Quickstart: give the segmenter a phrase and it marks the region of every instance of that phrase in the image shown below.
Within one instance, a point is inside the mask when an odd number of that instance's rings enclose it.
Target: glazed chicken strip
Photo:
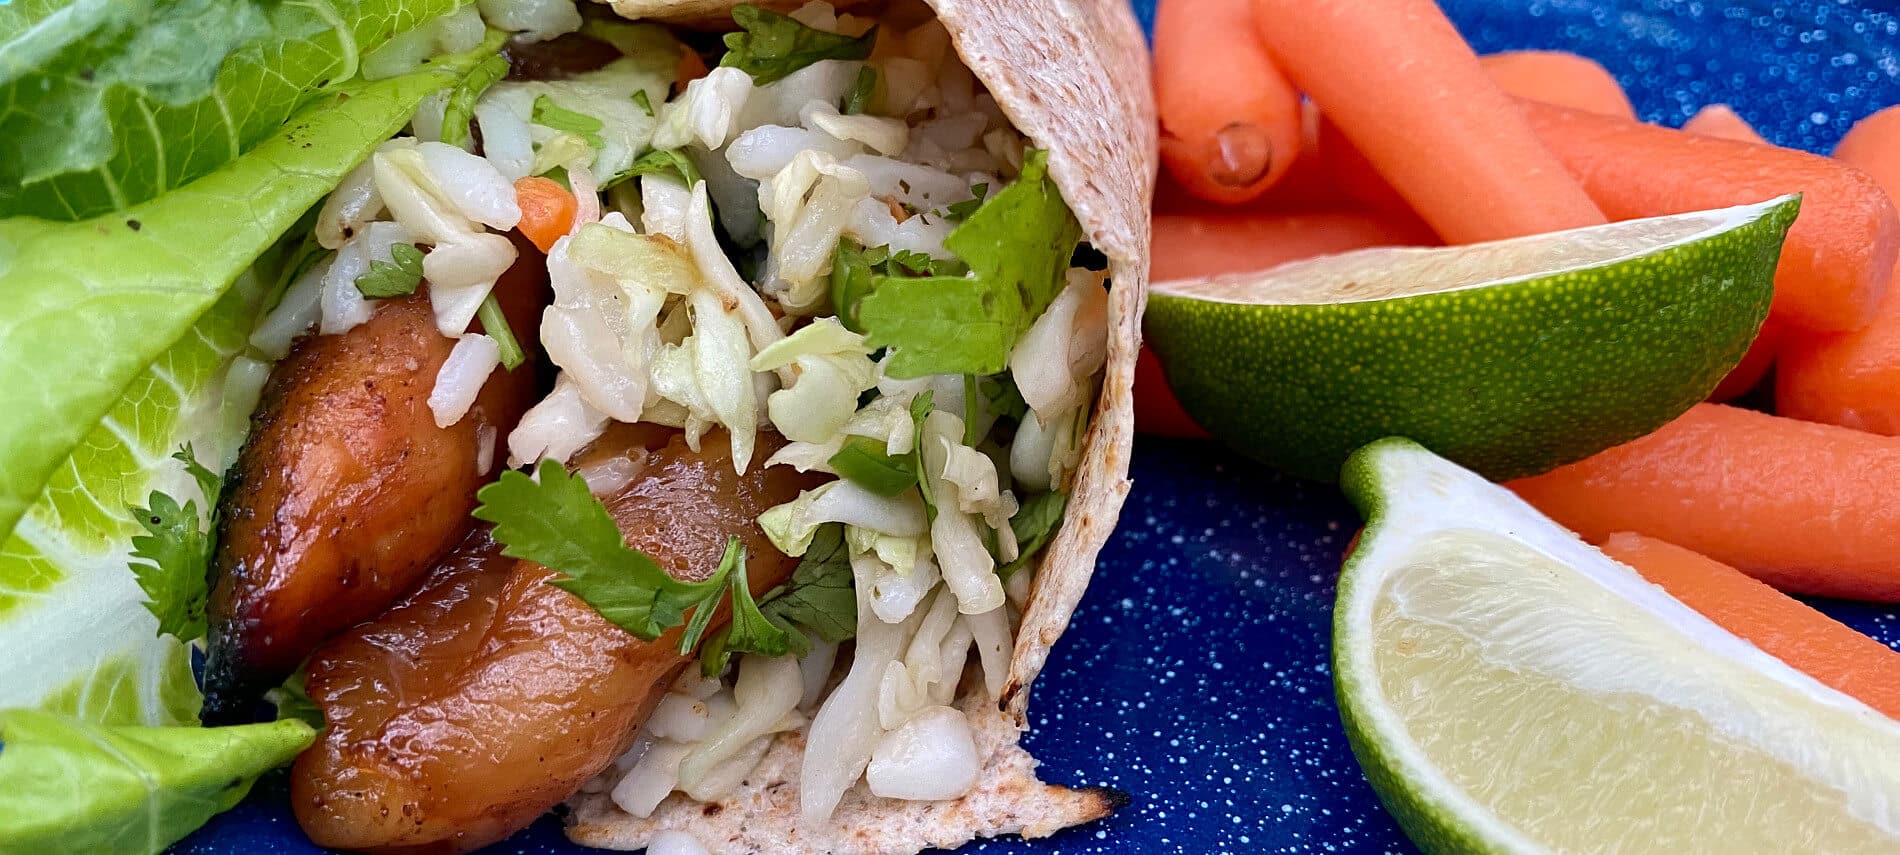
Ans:
[[[325,712],[328,728],[318,744],[299,758],[292,775],[292,804],[301,826],[318,845],[371,853],[452,853],[468,851],[504,838],[562,801],[628,749],[640,725],[690,658],[678,652],[678,629],[646,642],[611,624],[581,599],[547,583],[555,574],[537,564],[502,557],[484,532],[477,532],[447,559],[424,587],[384,616],[337,637],[312,656],[306,680],[310,696]],[[624,455],[643,468],[631,481],[602,499],[627,540],[678,579],[699,581],[714,572],[730,535],[738,535],[748,551],[749,588],[759,595],[787,579],[797,562],[777,552],[752,521],[765,509],[790,499],[811,481],[783,466],[735,475],[725,434],[708,434],[694,453],[679,434],[646,426],[619,426],[578,458]]]
[[[535,395],[533,363],[491,375],[467,416],[448,428],[438,427],[428,402],[436,377],[455,342],[439,333],[425,288],[410,297],[382,302],[370,320],[342,334],[308,336],[275,368],[226,495],[209,612],[211,623],[205,681],[207,723],[248,722],[261,693],[282,681],[323,640],[378,613],[417,584],[435,562],[469,530],[476,491],[496,474],[506,455],[496,449]],[[525,250],[495,288],[517,336],[533,332],[547,283],[543,258],[524,242]]]

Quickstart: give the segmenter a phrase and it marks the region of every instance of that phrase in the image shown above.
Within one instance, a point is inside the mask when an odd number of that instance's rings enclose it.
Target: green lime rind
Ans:
[[[1177,397],[1196,421],[1246,455],[1306,477],[1332,481],[1351,450],[1385,436],[1409,436],[1466,467],[1497,480],[1533,475],[1647,434],[1705,398],[1741,358],[1767,315],[1782,242],[1800,207],[1797,196],[1762,205],[1756,215],[1725,231],[1601,265],[1480,287],[1361,302],[1265,305],[1222,302],[1156,291],[1149,298],[1145,328]]]
[[[1380,704],[1376,681],[1357,682],[1340,676],[1373,673],[1372,646],[1345,643],[1351,637],[1353,614],[1346,604],[1359,601],[1358,588],[1361,584],[1377,585],[1383,577],[1376,569],[1387,512],[1386,496],[1382,489],[1382,462],[1392,455],[1429,452],[1411,440],[1393,437],[1375,441],[1350,455],[1340,474],[1341,487],[1366,521],[1361,538],[1343,565],[1337,585],[1331,663],[1337,704],[1350,748],[1378,798],[1414,844],[1426,853],[1508,853],[1515,847],[1480,825],[1460,819],[1470,808],[1442,797],[1439,790],[1409,785],[1401,772],[1412,764],[1392,749],[1393,742],[1376,737],[1364,711]]]

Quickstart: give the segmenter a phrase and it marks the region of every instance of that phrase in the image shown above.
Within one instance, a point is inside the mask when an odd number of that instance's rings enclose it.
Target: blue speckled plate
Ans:
[[[1135,488],[1085,601],[1037,688],[1028,743],[1056,782],[1111,785],[1132,793],[1134,804],[1105,822],[1033,844],[1011,841],[971,846],[974,852],[1119,853],[1397,852],[1411,849],[1372,794],[1347,748],[1334,704],[1326,656],[1333,583],[1342,548],[1359,521],[1334,488],[1299,483],[1233,459],[1216,445],[1143,439],[1137,445],[1133,469]],[[1556,47],[1591,55],[1619,75],[1644,119],[1677,125],[1705,103],[1727,102],[1776,143],[1827,152],[1855,119],[1900,99],[1900,9],[1889,0],[1442,0],[1479,51]],[[192,855],[316,852],[290,818],[282,775],[264,781],[250,799],[176,848]],[[538,855],[587,851],[568,843],[551,817],[492,850]],[[1894,610],[1822,603],[1831,614],[1894,644]],[[1151,18],[1153,0],[1136,0],[1143,19]]]

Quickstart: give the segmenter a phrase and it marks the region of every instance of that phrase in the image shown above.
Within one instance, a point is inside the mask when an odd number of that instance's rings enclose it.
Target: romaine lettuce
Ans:
[[[469,0],[290,0],[265,5],[246,0],[19,0],[0,4],[0,217],[23,214],[70,221],[139,204],[214,170],[276,131],[300,107],[356,75],[360,58],[402,32],[468,5]]]
[[[34,711],[0,710],[0,792],[0,851],[12,852],[150,855],[160,851],[243,798],[258,775],[288,761],[314,740],[315,730],[298,719],[232,727],[114,727],[95,725]]]
[[[226,463],[235,452],[236,435],[255,400],[255,380],[229,388],[223,383],[230,360],[243,346],[271,276],[239,276],[370,151],[405,125],[421,98],[452,85],[500,46],[498,35],[476,51],[440,60],[415,74],[331,92],[249,153],[192,184],[120,213],[70,225],[20,218],[0,221],[0,290],[11,302],[0,323],[0,503],[0,649],[8,652],[0,706],[46,706],[99,722],[158,724],[194,721],[198,702],[183,644],[156,636],[157,625],[127,564],[134,524],[128,510],[158,488],[175,497],[197,496],[194,480],[168,454],[190,440],[204,461]]]

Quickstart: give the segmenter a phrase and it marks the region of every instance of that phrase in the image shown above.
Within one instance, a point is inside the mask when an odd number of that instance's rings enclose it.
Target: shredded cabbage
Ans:
[[[660,107],[658,124],[651,144],[658,149],[673,149],[696,143],[707,149],[718,149],[735,133],[738,120],[754,90],[750,76],[736,68],[722,67],[712,69],[706,76],[689,82],[682,95]]]
[[[858,617],[852,665],[841,683],[820,706],[808,730],[806,749],[801,764],[800,810],[803,821],[816,824],[827,820],[843,795],[863,775],[880,733],[877,717],[882,676],[890,664],[898,659],[923,617],[917,612],[901,624],[886,624],[874,614],[867,599],[872,581],[854,561],[854,581],[858,604]]]
[[[1071,267],[1064,288],[1014,347],[1009,359],[1010,372],[1026,403],[1041,417],[1047,420],[1084,403],[1092,388],[1092,379],[1106,361],[1108,292],[1104,286],[1105,273]]]
[[[794,500],[769,509],[759,517],[758,524],[779,551],[790,556],[802,556],[819,526],[828,522],[841,522],[900,537],[912,537],[925,534],[928,522],[922,500],[914,490],[892,497],[880,496],[850,482],[840,479],[803,492]]]
[[[682,762],[679,772],[681,788],[695,790],[719,765],[740,755],[746,747],[762,737],[798,726],[795,710],[803,693],[803,679],[795,656],[768,657],[748,654],[741,659],[734,694],[738,711],[704,739]]]
[[[936,515],[930,526],[933,551],[947,587],[956,595],[961,611],[968,614],[982,613],[1001,606],[1005,599],[1000,578],[995,573],[995,561],[986,547],[975,516],[944,503],[944,498],[955,495],[959,487],[943,477],[948,461],[948,449],[960,444],[964,428],[962,419],[939,408],[927,416],[920,439],[924,472],[919,475],[928,479],[931,496],[937,497]]]
[[[860,394],[876,385],[876,366],[869,358],[862,336],[844,328],[835,318],[820,318],[763,350],[751,360],[751,370],[765,372],[796,365],[796,380],[788,387],[772,393],[767,400],[769,418],[782,435],[795,442],[828,443],[840,434],[851,417]]]

